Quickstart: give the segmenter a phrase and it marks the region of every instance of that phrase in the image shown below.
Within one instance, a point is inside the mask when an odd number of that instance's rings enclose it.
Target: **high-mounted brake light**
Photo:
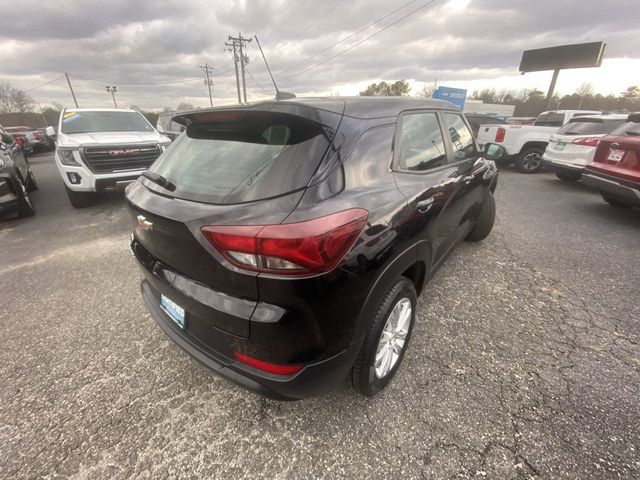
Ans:
[[[500,127],[496,130],[495,141],[496,143],[500,143],[504,141],[506,133],[506,129],[502,127]]]
[[[239,352],[234,352],[234,356],[237,361],[257,369],[270,373],[281,375],[291,375],[300,371],[304,367],[301,365],[291,365],[275,364],[263,361]]]
[[[201,231],[213,246],[219,252],[231,263],[240,268],[261,272],[293,276],[301,276],[329,272],[339,263],[353,245],[366,224],[368,213],[365,209],[354,208],[304,222],[285,224],[250,226],[203,226]]]
[[[576,139],[571,143],[584,146],[590,146],[597,147],[599,143],[600,139],[596,137],[582,137],[584,138],[579,138]]]

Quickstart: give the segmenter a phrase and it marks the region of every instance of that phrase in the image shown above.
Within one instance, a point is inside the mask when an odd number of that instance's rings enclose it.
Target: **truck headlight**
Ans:
[[[81,166],[75,159],[74,154],[75,149],[68,149],[58,148],[57,152],[61,163],[67,166]]]

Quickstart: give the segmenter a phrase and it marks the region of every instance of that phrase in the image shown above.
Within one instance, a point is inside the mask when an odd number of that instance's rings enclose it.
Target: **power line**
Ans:
[[[411,0],[400,7],[377,19],[363,27],[325,48],[319,51],[307,58],[279,72],[278,75],[280,75],[297,67],[316,57],[351,38],[357,35],[363,31],[402,10],[412,4],[418,0]]]
[[[24,90],[25,93],[30,91],[35,90],[60,80],[66,76],[62,75],[54,79],[41,84],[31,88]]]
[[[247,74],[248,74],[255,84],[267,95],[272,95],[256,80],[248,69],[245,69]]]
[[[322,61],[312,65],[291,75],[284,78],[284,80],[294,78],[309,70],[328,62],[350,51],[365,42],[377,36],[413,14],[421,9],[427,7],[436,1],[434,0],[429,0],[429,1],[412,10],[393,22],[369,36],[332,56]]]
[[[107,83],[117,85],[137,85],[144,86],[165,85],[178,84],[191,82],[197,80],[201,80],[201,77],[196,77],[166,82],[129,82],[115,81],[100,79],[96,79],[79,76],[74,74],[74,77],[82,80],[100,83]]]
[[[274,49],[271,53],[274,53],[279,50],[285,45],[296,39],[301,35],[307,31],[314,26],[331,13],[346,0],[340,0],[328,10],[320,16],[310,24],[299,32],[295,33],[292,39],[286,41]]]

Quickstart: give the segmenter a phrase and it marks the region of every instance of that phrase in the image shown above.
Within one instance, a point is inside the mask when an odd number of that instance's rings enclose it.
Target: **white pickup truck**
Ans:
[[[478,132],[477,141],[482,146],[488,143],[494,143],[502,145],[506,151],[506,158],[509,163],[513,162],[517,170],[523,173],[534,173],[542,168],[542,157],[551,135],[571,119],[578,116],[598,114],[603,112],[586,110],[556,110],[543,112],[536,118],[532,125],[481,125]]]

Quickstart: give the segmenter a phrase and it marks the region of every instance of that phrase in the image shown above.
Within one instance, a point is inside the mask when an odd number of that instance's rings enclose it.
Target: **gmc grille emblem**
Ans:
[[[108,150],[107,153],[110,156],[128,156],[137,154],[141,152],[141,149],[137,148],[132,148],[130,149],[126,149]]]
[[[140,227],[145,231],[149,231],[153,230],[153,223],[149,221],[142,215],[138,215],[137,218],[137,222]]]

